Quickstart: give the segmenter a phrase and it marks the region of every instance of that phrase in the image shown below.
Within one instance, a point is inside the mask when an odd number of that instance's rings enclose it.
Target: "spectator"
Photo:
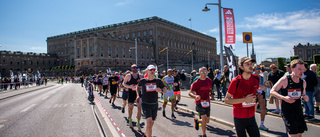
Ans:
[[[305,110],[305,117],[309,120],[315,119],[314,118],[314,108],[313,97],[315,90],[318,85],[318,80],[316,74],[312,71],[308,69],[308,65],[309,64],[305,63],[306,72],[305,70],[303,78],[305,80],[307,84],[306,87],[306,94],[309,98],[309,101],[303,101],[304,106]]]

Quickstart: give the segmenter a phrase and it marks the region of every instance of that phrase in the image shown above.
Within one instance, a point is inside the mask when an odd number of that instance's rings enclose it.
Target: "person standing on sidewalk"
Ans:
[[[146,130],[144,137],[151,137],[152,135],[152,128],[154,124],[154,122],[157,116],[158,106],[158,92],[165,93],[166,93],[166,88],[163,82],[159,79],[154,77],[156,68],[152,65],[147,66],[147,73],[148,77],[143,79],[139,80],[136,90],[137,100],[141,100],[139,99],[142,98],[141,104],[144,115],[147,119]],[[142,93],[142,94],[139,93],[143,92]]]
[[[271,95],[275,96],[275,97],[280,99],[284,101],[282,102],[281,106],[282,110],[281,112],[282,118],[286,127],[286,133],[287,133],[289,137],[301,137],[303,132],[307,131],[307,127],[303,114],[303,110],[301,106],[301,99],[306,101],[310,100],[306,94],[306,81],[302,79],[303,74],[305,69],[303,60],[296,59],[292,61],[291,61],[290,65],[293,73],[285,77],[283,77],[272,87],[271,91]],[[278,91],[281,90],[280,94],[279,95]]]
[[[253,70],[253,63],[255,63],[255,60],[247,57],[244,57],[239,60],[238,64],[239,68],[239,75],[231,81],[227,94],[225,98],[225,103],[228,104],[233,104],[233,109],[234,123],[236,130],[237,136],[240,137],[247,137],[246,132],[252,137],[259,137],[260,133],[255,119],[255,115],[256,95],[259,85],[259,83],[260,79],[258,75],[254,74],[252,74]]]
[[[209,67],[208,71],[209,69],[209,73],[207,75],[213,82],[214,76],[213,68],[211,67]],[[212,88],[210,96],[212,101],[213,99],[214,101],[214,91]],[[211,86],[214,87],[214,85]]]
[[[304,65],[306,69],[305,73],[304,71],[304,76],[306,77],[302,78],[305,80],[307,84],[306,87],[306,94],[309,98],[309,101],[303,101],[304,106],[305,110],[305,117],[309,120],[313,120],[314,118],[314,108],[313,97],[314,93],[317,88],[318,84],[318,80],[317,76],[314,72],[310,70],[307,63],[304,64]]]
[[[206,137],[206,126],[210,119],[210,95],[212,88],[212,80],[209,78],[207,78],[207,68],[205,67],[201,67],[199,70],[200,76],[191,86],[191,88],[188,94],[189,94],[190,97],[195,98],[196,108],[197,111],[201,117],[201,119],[194,118],[195,125],[194,126],[196,130],[199,130],[199,123],[201,123],[202,130],[203,136],[201,137]]]
[[[222,88],[221,91],[223,94],[225,98],[226,95],[227,87],[228,87],[230,83],[229,78],[229,72],[228,67],[226,64],[223,69],[223,75],[222,73],[220,80],[221,80],[221,84]]]
[[[273,87],[274,84],[282,77],[283,77],[284,73],[282,70],[277,70],[277,66],[276,68],[275,64],[271,64],[270,67],[271,70],[273,70],[269,72],[268,77],[268,81],[269,87]],[[281,105],[281,100],[280,100],[276,98],[274,98],[275,100],[276,109],[273,111],[271,112],[274,113],[279,114],[281,111],[279,107],[279,102]],[[271,96],[270,99],[273,99]]]
[[[316,101],[315,105],[315,109],[317,114],[320,114],[319,108],[320,102],[320,92],[319,88],[317,85],[314,95]],[[316,72],[317,68],[317,65],[315,64],[311,64],[310,66],[310,70],[314,72],[316,74],[318,82],[318,84],[319,86],[319,81],[318,76]]]

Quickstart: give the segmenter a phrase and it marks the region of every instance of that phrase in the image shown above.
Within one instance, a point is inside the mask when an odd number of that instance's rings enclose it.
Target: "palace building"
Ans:
[[[165,70],[168,62],[169,68],[185,69],[189,73],[193,62],[194,70],[202,66],[210,66],[215,68],[219,68],[219,57],[216,53],[216,38],[204,34],[155,16],[148,18],[140,19],[121,23],[108,25],[79,31],[72,32],[47,38],[47,51],[49,54],[56,55],[59,59],[58,65],[75,65],[75,75],[87,75],[96,73],[100,70],[105,71],[106,69],[117,70],[129,70],[131,65],[136,63],[136,55],[139,68],[144,68],[151,64],[156,64],[160,69]],[[134,46],[137,42],[137,48]]]

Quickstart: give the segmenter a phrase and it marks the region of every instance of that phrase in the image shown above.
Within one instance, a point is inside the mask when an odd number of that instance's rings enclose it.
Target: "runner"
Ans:
[[[320,92],[319,87],[317,87],[315,93],[314,92],[315,102],[315,111],[316,109],[315,113],[317,114],[320,114],[319,108],[320,102]],[[317,68],[317,65],[315,64],[311,64],[310,66],[310,70],[314,72],[315,73],[316,73],[317,78],[319,77],[318,76],[316,72]],[[319,80],[318,79],[318,84],[319,84]]]
[[[132,74],[129,73],[124,79],[124,80],[123,84],[125,88],[128,88],[128,113],[129,125],[131,129],[133,127],[132,122],[132,111],[134,107],[134,103],[137,97],[136,90],[136,85],[137,85],[139,81],[142,76],[138,74],[138,68],[136,64],[132,64],[131,67]],[[140,123],[141,113],[141,105],[137,105],[140,107],[138,107],[137,122],[136,126],[138,131],[141,131]],[[137,104],[140,104],[140,101],[138,101]],[[124,108],[123,106],[123,110],[124,112]]]
[[[292,72],[289,76],[283,77],[272,87],[271,91],[271,95],[272,95],[283,100],[282,105],[281,103],[282,113],[281,111],[282,118],[286,127],[286,131],[289,137],[293,137],[291,136],[297,137],[301,137],[303,132],[307,131],[307,127],[306,123],[304,119],[303,112],[301,105],[301,98],[306,101],[310,100],[306,94],[306,81],[300,78],[304,75],[303,74],[305,69],[303,60],[296,59],[290,62],[291,66]],[[281,94],[278,93],[279,90],[281,90]]]
[[[174,88],[173,83],[174,85],[174,77],[172,75],[173,70],[172,69],[168,69],[167,72],[168,75],[167,75],[162,79],[164,84],[165,84],[167,88],[167,92],[164,95],[163,112],[163,117],[166,117],[165,110],[166,106],[168,102],[168,98],[171,102],[171,109],[172,113],[171,118],[174,119],[176,118],[174,114],[175,102],[175,97],[173,92]]]
[[[115,74],[118,78],[117,85],[119,85],[121,81],[121,80],[120,76],[118,72],[115,72]],[[120,89],[119,86],[117,90],[118,96],[119,97],[120,97],[120,93],[119,95],[120,91]]]
[[[103,89],[102,82],[103,76],[102,75],[102,71],[99,71],[99,73],[97,77],[97,82],[98,90],[100,95],[104,95],[100,92],[104,92],[101,90]]]
[[[125,111],[125,107],[127,103],[128,95],[129,97],[129,93],[128,90],[129,92],[128,88],[124,87],[124,82],[123,84],[124,80],[123,78],[120,83],[120,88],[124,89],[123,90],[122,93],[122,97],[123,101],[122,110],[121,110],[123,114]],[[127,73],[128,74],[130,74],[130,73],[129,69],[124,76],[125,77]]]
[[[268,75],[268,79],[269,87],[273,87],[274,83],[275,85],[277,81],[282,77],[283,77],[284,73],[282,70],[277,70],[277,66],[276,68],[275,64],[271,64],[270,67],[270,69],[273,71],[270,71]],[[279,107],[279,102],[281,105],[281,100],[280,100],[276,98],[274,98],[275,100],[276,109],[273,111],[271,112],[274,113],[279,114],[281,111]],[[270,100],[273,100],[273,98],[271,95]]]
[[[142,105],[143,112],[147,120],[146,129],[146,133],[145,131],[144,137],[151,137],[152,135],[152,127],[157,116],[158,106],[158,92],[161,92],[166,93],[166,89],[165,86],[161,80],[157,78],[154,78],[156,68],[152,65],[147,66],[147,71],[148,77],[140,80],[138,83],[136,91],[137,99],[138,100],[142,99],[141,103]],[[143,92],[142,93],[142,94],[139,93]]]
[[[103,95],[105,92],[105,98],[107,98],[108,88],[108,78],[109,78],[106,73],[105,75],[104,73],[102,81],[103,89]]]
[[[175,103],[175,107],[176,111],[178,109],[177,106],[177,105],[181,99],[181,89],[180,91],[181,80],[179,76],[177,75],[178,73],[176,69],[173,69],[174,83],[174,94],[176,102]]]
[[[112,101],[112,106],[115,106],[114,102],[115,102],[117,90],[118,90],[118,83],[117,83],[119,79],[117,75],[116,77],[114,70],[112,73],[112,75],[113,76],[109,77],[108,87],[110,91],[111,95],[109,102],[110,104]],[[112,100],[113,98],[113,102]]]
[[[96,83],[97,85],[96,79],[97,77],[95,73],[93,77],[92,77],[94,88],[95,91],[96,89]],[[97,90],[97,92],[98,92],[98,91]]]
[[[315,92],[315,88],[316,90],[318,86],[318,79],[317,74],[310,70],[307,63],[305,63],[306,72],[305,70],[304,75],[305,77],[302,78],[306,81],[307,85],[306,86],[306,95],[309,97],[309,101],[303,101],[304,106],[305,110],[305,117],[309,120],[314,120],[314,104],[313,97]]]
[[[259,137],[260,133],[255,119],[255,115],[256,95],[259,84],[260,79],[258,75],[252,74],[253,70],[252,64],[256,61],[247,57],[244,57],[239,60],[238,64],[239,68],[239,75],[231,81],[227,94],[225,98],[225,103],[228,104],[233,104],[233,109],[234,123],[236,130],[237,136],[240,137],[246,137],[246,130],[250,137]]]
[[[212,88],[212,80],[209,78],[207,78],[207,72],[208,74],[206,67],[201,67],[199,70],[200,76],[191,86],[191,88],[189,92],[189,96],[195,98],[196,108],[197,111],[201,117],[200,119],[195,118],[194,120],[195,124],[194,126],[196,130],[199,130],[199,125],[201,122],[202,132],[203,133],[202,137],[206,137],[206,126],[210,119],[210,95]]]
[[[264,81],[268,81],[264,78],[264,76],[261,72],[260,74],[261,69],[260,65],[256,65],[258,64],[254,65],[254,72],[255,70],[254,74],[258,75],[260,78],[259,87],[257,91],[258,95],[257,97],[259,98],[257,100],[258,102],[261,110],[260,115],[261,123],[259,129],[261,130],[268,131],[268,127],[267,129],[264,125],[265,116],[266,112],[266,99],[265,92],[266,92],[264,83],[266,82]],[[257,108],[258,104],[257,106],[256,104],[256,110]]]

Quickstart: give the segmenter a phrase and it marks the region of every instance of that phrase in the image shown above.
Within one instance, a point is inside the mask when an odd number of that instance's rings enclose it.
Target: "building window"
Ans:
[[[147,32],[145,31],[143,31],[143,36],[145,37]]]
[[[127,38],[129,38],[129,32],[127,35]]]
[[[138,32],[138,36],[140,39],[141,34],[140,36],[140,32]]]
[[[320,50],[318,50],[318,54],[320,54]]]
[[[84,50],[83,53],[86,54],[86,47],[84,47],[83,50]]]
[[[80,55],[80,48],[77,48],[77,55]]]
[[[163,32],[163,38],[165,36],[165,32]]]
[[[310,51],[308,51],[307,54],[310,55]]]
[[[104,51],[103,53],[103,48],[104,47],[100,46],[100,54],[103,55]]]
[[[132,37],[135,38],[135,33],[132,33]]]
[[[90,49],[90,53],[92,56],[93,52],[93,46],[91,46]]]
[[[315,54],[315,50],[313,50],[313,54]]]
[[[153,30],[151,30],[153,29],[149,30],[149,35],[152,35]]]
[[[162,35],[161,34],[160,30],[158,30],[158,36]]]
[[[112,50],[112,48],[110,46],[108,49],[108,54],[111,54]]]
[[[117,58],[118,57],[119,51],[118,47],[116,47],[116,52],[115,50],[116,53]]]
[[[122,48],[122,53],[124,58],[125,56],[126,52],[125,54],[125,48]]]

